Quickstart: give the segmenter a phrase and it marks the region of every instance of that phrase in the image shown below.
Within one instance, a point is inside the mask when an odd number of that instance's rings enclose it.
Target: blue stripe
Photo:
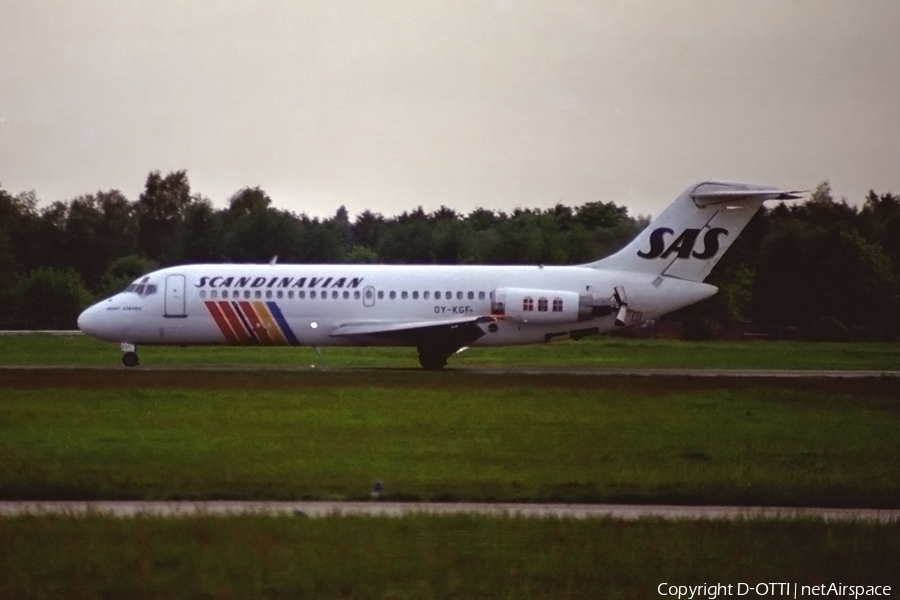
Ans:
[[[290,344],[293,345],[300,345],[299,341],[293,333],[278,306],[275,302],[268,302],[266,303],[274,319]]]

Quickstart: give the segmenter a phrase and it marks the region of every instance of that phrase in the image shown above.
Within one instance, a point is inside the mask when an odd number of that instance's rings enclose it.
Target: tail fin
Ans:
[[[690,281],[702,282],[766,200],[786,200],[799,198],[794,191],[782,191],[772,187],[749,184],[716,182],[704,182],[690,187],[627,246],[615,254],[584,266],[602,269],[620,270],[668,276]]]

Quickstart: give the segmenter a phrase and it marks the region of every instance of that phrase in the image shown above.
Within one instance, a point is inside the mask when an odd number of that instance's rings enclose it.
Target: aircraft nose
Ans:
[[[77,320],[77,326],[85,334],[95,337],[100,337],[102,333],[101,328],[101,308],[99,304],[95,304],[82,311]]]
[[[101,340],[120,343],[128,340],[134,333],[133,318],[128,314],[124,314],[119,305],[120,298],[114,296],[90,306],[81,313],[76,321],[80,330],[87,335]]]

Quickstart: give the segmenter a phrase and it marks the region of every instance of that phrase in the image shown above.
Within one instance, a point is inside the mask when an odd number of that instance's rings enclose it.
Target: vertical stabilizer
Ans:
[[[716,182],[704,182],[690,187],[627,246],[615,254],[585,266],[601,269],[620,270],[673,277],[689,281],[702,282],[766,200],[786,200],[799,198],[795,192],[782,191],[772,187],[751,184]]]

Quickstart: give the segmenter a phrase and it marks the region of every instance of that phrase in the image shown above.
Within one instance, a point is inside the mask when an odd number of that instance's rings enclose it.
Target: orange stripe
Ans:
[[[239,340],[232,330],[216,303],[212,301],[206,301],[205,304],[208,310],[228,343],[233,345],[239,343]]]
[[[257,315],[259,315],[263,325],[275,344],[280,345],[287,345],[287,341],[274,320],[269,310],[263,302],[254,302],[253,305]]]

